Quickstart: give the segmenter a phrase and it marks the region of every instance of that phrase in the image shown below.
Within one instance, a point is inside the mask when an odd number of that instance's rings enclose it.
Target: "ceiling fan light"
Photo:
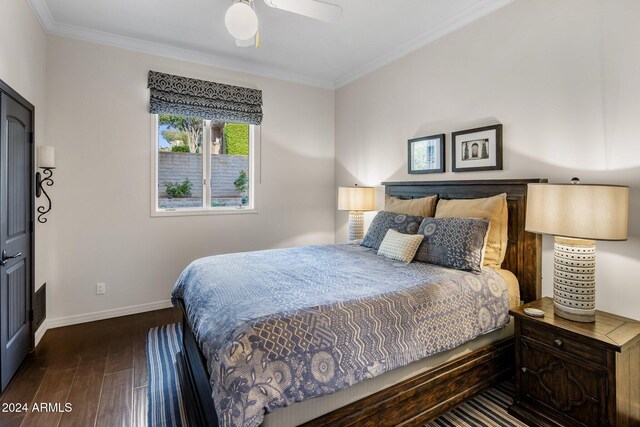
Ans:
[[[253,38],[249,38],[251,39],[244,40],[236,39],[236,46],[239,47],[253,47],[255,44],[255,39]]]
[[[228,31],[233,37],[239,40],[248,40],[253,38],[258,29],[258,19],[256,14],[250,3],[244,0],[238,0],[230,6],[225,15],[225,24]]]

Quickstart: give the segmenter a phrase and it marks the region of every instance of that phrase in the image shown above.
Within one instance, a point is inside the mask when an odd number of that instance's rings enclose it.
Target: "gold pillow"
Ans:
[[[433,217],[436,206],[437,196],[434,195],[416,199],[400,199],[390,196],[385,197],[385,210],[387,211],[409,215],[425,217]]]
[[[506,197],[506,192],[492,197],[475,199],[439,200],[436,208],[435,217],[438,218],[450,217],[457,218],[464,218],[468,217],[477,218],[486,218],[490,220],[490,227],[485,252],[484,261],[484,265],[491,268],[499,269],[505,257],[507,244],[508,211]]]
[[[389,229],[381,243],[377,253],[391,259],[402,261],[409,264],[413,259],[424,237],[424,234],[404,234],[392,229]]]

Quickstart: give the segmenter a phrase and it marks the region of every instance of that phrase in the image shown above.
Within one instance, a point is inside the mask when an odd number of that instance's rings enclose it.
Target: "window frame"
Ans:
[[[158,126],[158,114],[151,114],[150,125],[151,129],[150,148],[150,217],[168,217],[214,215],[254,214],[259,212],[258,207],[259,200],[257,188],[260,182],[260,154],[261,130],[259,125],[249,124],[249,187],[248,195],[250,203],[249,207],[211,207],[211,185],[210,181],[211,161],[206,161],[206,156],[211,156],[211,144],[203,143],[203,173],[202,178],[207,181],[202,183],[203,187],[203,206],[182,208],[164,209],[158,207]],[[203,132],[203,141],[211,141],[211,128],[205,125]],[[209,120],[205,120],[206,125]]]

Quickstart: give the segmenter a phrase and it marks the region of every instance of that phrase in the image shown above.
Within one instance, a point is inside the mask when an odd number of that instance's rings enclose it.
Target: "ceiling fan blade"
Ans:
[[[271,7],[287,11],[312,18],[331,23],[339,22],[343,11],[341,6],[317,0],[264,0],[267,5]]]

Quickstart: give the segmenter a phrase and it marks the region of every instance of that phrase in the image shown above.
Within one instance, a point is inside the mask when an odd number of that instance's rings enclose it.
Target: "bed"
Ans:
[[[404,266],[382,259],[371,250],[352,243],[235,254],[195,261],[181,276],[173,297],[184,313],[183,351],[178,355],[178,371],[191,425],[291,425],[344,425],[419,424],[443,412],[456,403],[507,375],[512,368],[512,341],[508,332],[505,306],[510,303],[504,274],[489,270],[481,274],[465,273],[419,262]],[[384,183],[388,195],[406,199],[437,195],[442,199],[478,198],[507,193],[509,242],[503,267],[518,279],[520,299],[527,302],[540,296],[540,238],[524,231],[527,183],[541,180],[502,180],[494,181],[468,181]],[[263,419],[263,411],[273,412]]]

